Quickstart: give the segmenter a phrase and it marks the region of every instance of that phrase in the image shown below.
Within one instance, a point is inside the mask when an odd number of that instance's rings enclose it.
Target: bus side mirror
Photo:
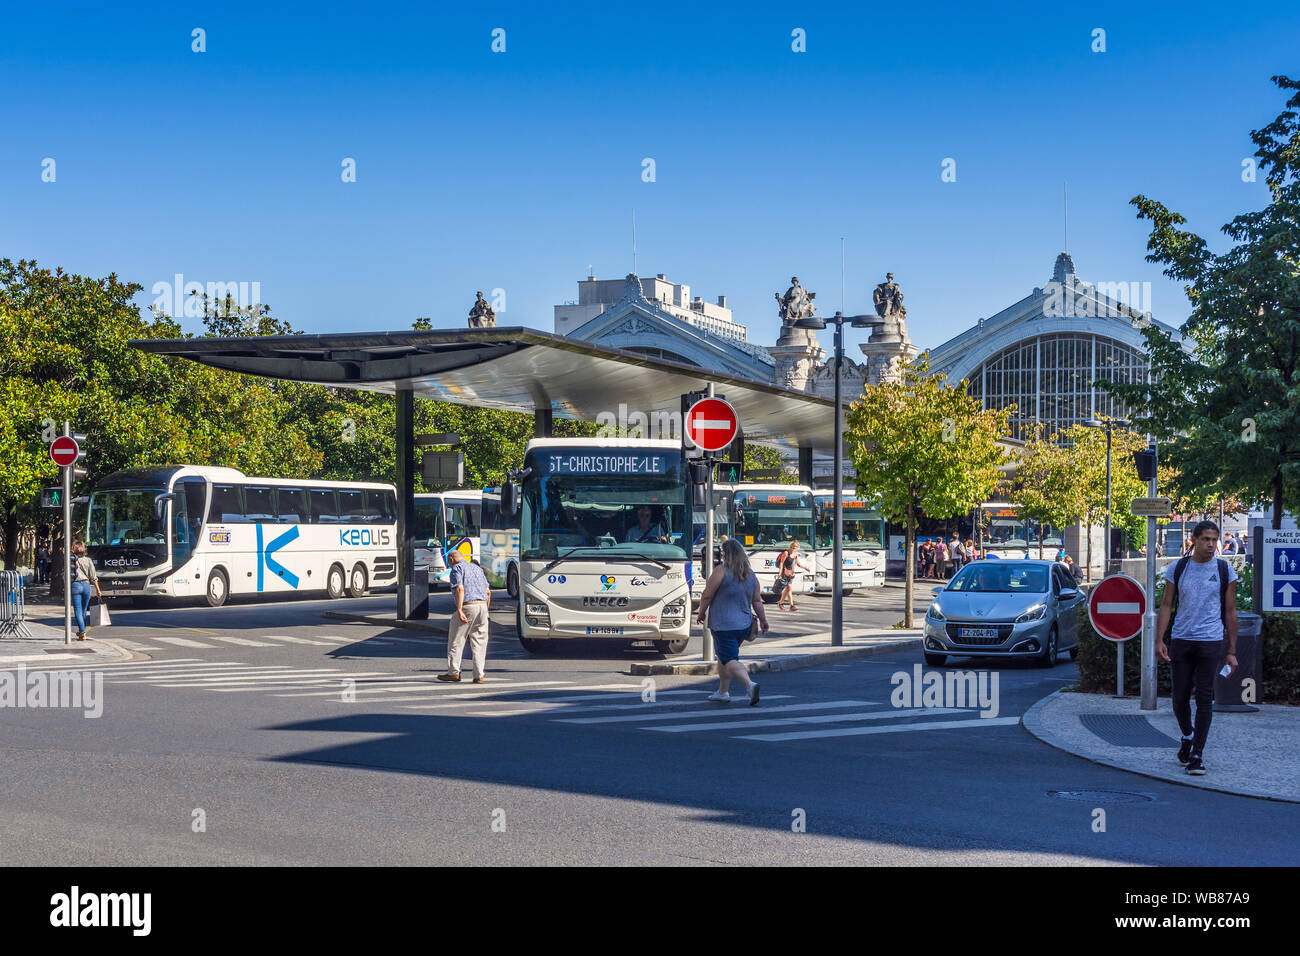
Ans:
[[[161,520],[163,516],[166,502],[175,499],[175,493],[163,493],[155,496],[153,506],[154,514],[157,519]]]
[[[513,482],[508,480],[502,484],[500,494],[500,506],[503,513],[511,516],[515,515],[518,509],[518,486]]]

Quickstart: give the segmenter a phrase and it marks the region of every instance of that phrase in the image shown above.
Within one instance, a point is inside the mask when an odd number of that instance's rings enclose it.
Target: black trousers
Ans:
[[[1194,732],[1193,753],[1201,754],[1207,739],[1212,717],[1215,673],[1220,669],[1224,656],[1224,643],[1222,639],[1217,641],[1196,641],[1176,639],[1171,641],[1170,654],[1172,665],[1172,709],[1184,737]],[[1190,701],[1194,689],[1197,709],[1193,725]]]

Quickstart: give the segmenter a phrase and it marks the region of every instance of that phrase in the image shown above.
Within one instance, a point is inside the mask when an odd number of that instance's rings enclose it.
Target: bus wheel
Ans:
[[[329,570],[327,577],[327,590],[328,596],[332,599],[339,599],[343,597],[345,592],[345,575],[342,567],[338,565],[333,565]]]
[[[506,580],[506,587],[508,595],[512,599],[519,599],[519,586],[518,571],[516,566],[512,564],[508,568]]]
[[[224,571],[215,568],[209,575],[206,592],[207,603],[213,608],[223,606],[229,595],[228,579]]]
[[[353,567],[348,590],[349,595],[353,598],[360,598],[365,596],[367,588],[367,575],[365,566],[359,563]]]
[[[553,652],[555,642],[550,639],[537,639],[520,637],[519,641],[524,650],[531,654],[545,654]]]
[[[679,654],[685,651],[689,643],[689,637],[676,640],[657,640],[653,642],[656,649],[661,653],[665,655],[674,655]]]

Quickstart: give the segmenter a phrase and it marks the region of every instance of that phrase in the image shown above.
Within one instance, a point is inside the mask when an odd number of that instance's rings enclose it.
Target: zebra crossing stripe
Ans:
[[[214,648],[216,645],[205,643],[184,638],[159,636],[152,639],[160,642],[176,646],[209,649]]]
[[[263,635],[267,640],[276,641],[280,641],[297,644],[324,646],[330,646],[334,644],[346,643],[340,639],[334,638],[327,640],[308,639],[285,635]]]
[[[187,678],[175,678],[156,686],[175,687],[218,688],[222,687],[275,684],[302,686],[326,681],[337,682],[350,677],[348,673],[335,671],[314,671],[301,673],[279,674],[267,674],[194,680]]]
[[[133,641],[117,638],[112,638],[111,641],[124,649],[134,651],[158,651],[163,649],[151,645],[141,644]]]
[[[212,635],[211,639],[241,646],[258,647],[267,647],[276,646],[265,642],[230,636],[216,635]]]
[[[703,710],[679,712],[657,715],[621,715],[609,717],[575,718],[559,718],[558,722],[566,723],[585,724],[641,721],[648,720],[671,720],[688,717],[720,715],[724,713],[719,706]],[[870,706],[873,702],[858,700],[841,700],[837,701],[785,705],[778,707],[765,709],[764,713],[804,710],[821,710],[853,707]],[[738,709],[732,712],[736,717],[741,717],[750,711]]]
[[[755,735],[739,735],[734,739],[742,739],[764,741],[787,741],[828,737],[859,736],[875,734],[927,731],[946,729],[968,729],[978,727],[996,727],[1020,724],[1020,717],[1015,717],[989,718],[976,717],[960,720],[914,723],[902,726],[886,726],[833,729],[817,731],[808,731]]]
[[[571,707],[557,707],[554,700],[519,699],[484,702],[499,706],[508,706],[532,709],[513,711],[521,714],[535,712],[544,712],[558,709],[567,714],[617,710],[625,711],[638,710],[643,714],[652,714],[657,708],[679,706],[698,706],[699,700],[685,700],[626,703],[592,703]],[[681,711],[670,715],[645,717],[654,720],[682,716]],[[792,695],[770,695],[763,700],[789,699]],[[705,713],[716,716],[723,708],[718,707]]]
[[[842,714],[829,714],[784,718],[743,720],[744,727],[823,723],[840,723],[913,717],[931,714],[955,714],[964,712],[956,708],[909,708],[882,712]],[[699,723],[646,727],[641,729],[672,733],[734,729],[738,726],[736,721],[728,722]]]

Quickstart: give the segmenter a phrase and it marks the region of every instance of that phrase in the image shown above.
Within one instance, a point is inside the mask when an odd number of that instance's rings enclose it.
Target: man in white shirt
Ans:
[[[1212,718],[1214,676],[1224,661],[1235,671],[1236,667],[1237,616],[1234,583],[1238,577],[1230,563],[1216,556],[1220,531],[1213,521],[1202,521],[1193,528],[1191,552],[1165,568],[1165,590],[1157,621],[1155,652],[1161,661],[1172,662],[1173,674],[1172,706],[1183,736],[1178,756],[1190,775],[1202,775],[1206,772],[1202,756]],[[1178,607],[1173,624],[1170,649],[1163,642],[1176,598]],[[1193,725],[1190,698],[1195,689],[1196,711]],[[1224,636],[1228,645],[1224,655]]]
[[[646,505],[639,505],[636,510],[637,524],[633,525],[627,532],[624,539],[624,543],[663,542],[667,540],[666,532],[657,522],[652,524],[650,508]]]

